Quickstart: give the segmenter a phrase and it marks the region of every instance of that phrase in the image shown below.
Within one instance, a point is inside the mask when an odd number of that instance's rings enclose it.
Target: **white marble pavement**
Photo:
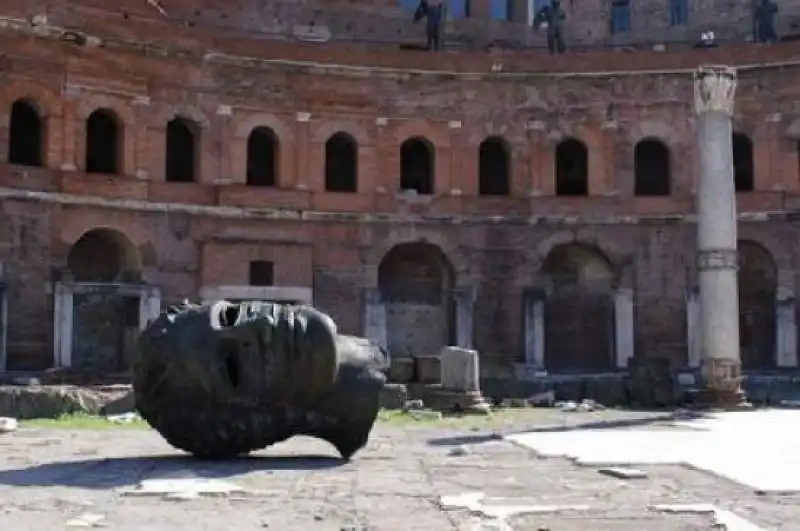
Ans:
[[[567,457],[585,466],[612,466],[662,464],[678,464],[709,472],[752,488],[759,493],[800,493],[800,410],[763,410],[759,411],[721,413],[710,415],[706,418],[677,422],[670,426],[635,428],[579,429],[567,428],[562,431],[532,432],[509,435],[506,439],[547,457]]]

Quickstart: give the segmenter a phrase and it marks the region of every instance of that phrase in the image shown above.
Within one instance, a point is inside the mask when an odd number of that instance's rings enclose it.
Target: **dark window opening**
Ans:
[[[30,166],[43,166],[43,145],[44,129],[42,120],[34,106],[27,102],[20,100],[13,103],[11,111],[9,130],[8,163]]]
[[[479,150],[479,195],[510,195],[510,162],[509,149],[507,145],[502,139],[494,138],[484,140],[480,145]]]
[[[400,186],[402,190],[414,190],[419,194],[432,194],[434,178],[434,154],[433,147],[426,139],[418,138],[411,138],[402,143],[400,157],[400,166],[401,179]]]
[[[754,169],[753,146],[752,142],[746,134],[740,133],[734,133],[732,137],[735,191],[740,192],[754,191]]]
[[[117,118],[107,110],[95,110],[86,121],[86,137],[85,172],[90,173],[96,173],[115,174],[119,172],[120,136]]]
[[[494,20],[507,21],[513,20],[511,17],[512,13],[512,0],[490,0],[490,18]]]
[[[555,158],[556,172],[556,194],[563,196],[587,196],[589,191],[588,166],[588,150],[584,143],[574,138],[568,138],[557,145]]]
[[[613,0],[611,5],[610,28],[611,35],[625,34],[630,32],[630,5],[628,0]]]
[[[165,176],[167,182],[180,183],[187,183],[194,182],[196,178],[198,156],[196,128],[194,123],[182,118],[174,118],[167,124],[166,137],[166,169]]]
[[[249,282],[251,286],[274,286],[274,263],[269,261],[252,261],[249,266]]]
[[[669,148],[664,143],[657,139],[645,139],[636,144],[634,156],[635,179],[634,192],[636,196],[664,196],[670,194],[670,184],[671,176]]]
[[[257,127],[249,134],[247,145],[247,165],[246,184],[253,186],[277,186],[279,140],[273,131],[267,127]]]
[[[336,133],[328,139],[325,145],[325,183],[326,191],[337,192],[357,192],[357,145],[354,139],[344,133]]]
[[[688,24],[688,0],[670,0],[670,22],[672,26],[680,26]]]

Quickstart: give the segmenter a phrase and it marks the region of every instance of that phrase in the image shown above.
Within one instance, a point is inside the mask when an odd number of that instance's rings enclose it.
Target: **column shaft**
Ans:
[[[696,131],[700,173],[696,197],[697,227],[697,263],[700,293],[700,318],[703,361],[704,390],[700,399],[712,406],[735,406],[743,400],[740,384],[741,378],[737,273],[737,224],[733,158],[731,120],[736,82],[736,71],[727,67],[700,67],[695,74],[695,104],[697,115]]]

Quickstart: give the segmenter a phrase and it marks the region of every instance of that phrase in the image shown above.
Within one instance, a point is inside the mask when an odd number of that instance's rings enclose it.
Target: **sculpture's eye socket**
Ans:
[[[230,304],[224,306],[220,311],[219,320],[221,327],[229,327],[233,326],[236,322],[239,316],[240,312],[240,305],[236,304]]]
[[[241,371],[240,346],[238,341],[230,338],[221,338],[218,344],[218,357],[222,374],[224,379],[233,389],[237,389],[241,383]]]

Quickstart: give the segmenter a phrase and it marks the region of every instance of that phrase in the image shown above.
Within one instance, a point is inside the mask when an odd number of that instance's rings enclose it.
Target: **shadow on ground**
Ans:
[[[54,462],[16,469],[0,470],[0,485],[20,487],[50,487],[57,486],[90,489],[108,489],[134,485],[145,479],[166,479],[189,478],[225,479],[254,472],[297,471],[327,470],[347,464],[343,459],[317,455],[299,456],[253,456],[223,461],[204,461],[188,456],[172,456],[126,457]]]
[[[571,424],[566,423],[555,425],[551,423],[540,426],[526,427],[515,427],[502,434],[497,431],[489,433],[476,433],[429,439],[428,444],[432,446],[447,446],[470,445],[485,443],[493,441],[502,440],[504,436],[514,433],[549,432],[561,432],[583,430],[614,429],[634,428],[650,426],[660,423],[692,420],[706,417],[705,413],[699,412],[678,411],[656,415],[649,415],[636,418],[605,420]],[[564,413],[566,418],[574,413]]]

